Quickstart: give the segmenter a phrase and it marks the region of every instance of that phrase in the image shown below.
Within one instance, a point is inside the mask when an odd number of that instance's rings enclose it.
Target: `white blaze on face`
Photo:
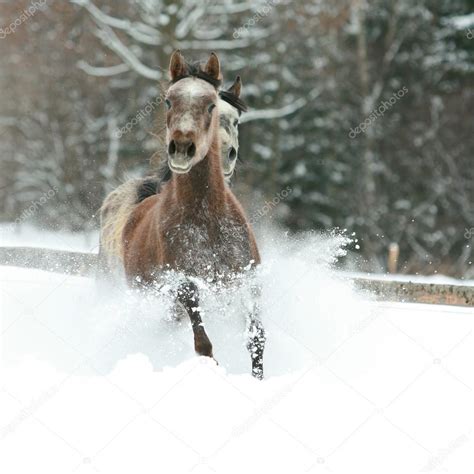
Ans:
[[[194,77],[191,77],[180,80],[177,84],[182,86],[182,92],[183,96],[188,95],[190,99],[214,93],[215,89],[212,85],[205,81]]]
[[[184,108],[189,109],[189,112],[184,113],[177,122],[175,126],[184,132],[193,130],[197,125],[193,116],[193,105],[195,104],[204,97],[215,94],[215,88],[210,84],[200,79],[194,77],[190,77],[181,80],[171,87],[168,93],[177,97]]]
[[[208,114],[208,107],[211,103],[216,102],[217,94],[215,88],[210,84],[200,79],[194,77],[190,77],[180,80],[170,87],[167,96],[172,105],[169,113],[174,114],[169,128],[167,128],[167,138],[169,143],[174,133],[179,132],[185,134],[192,133],[194,136],[194,144],[196,148],[196,153],[192,161],[196,163],[207,154],[212,138],[212,128],[204,130],[202,126],[203,114]],[[217,111],[212,114],[216,115]]]
[[[178,123],[178,125],[181,131],[185,134],[188,132],[192,131],[195,126],[194,120],[192,115],[191,112],[186,112],[188,113],[183,114]]]

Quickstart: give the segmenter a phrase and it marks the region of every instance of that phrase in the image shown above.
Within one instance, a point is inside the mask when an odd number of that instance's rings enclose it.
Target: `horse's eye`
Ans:
[[[212,103],[212,105],[211,103],[208,107],[208,112],[211,113],[212,113],[212,112],[216,106],[216,105]]]
[[[236,118],[233,123],[234,127],[237,127],[239,123],[239,122]]]
[[[165,104],[167,109],[169,110],[171,107],[171,102],[167,99],[165,99]]]

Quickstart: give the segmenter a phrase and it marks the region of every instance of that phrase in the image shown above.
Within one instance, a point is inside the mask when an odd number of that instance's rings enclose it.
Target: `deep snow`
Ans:
[[[112,291],[99,290],[92,279],[0,266],[2,323],[2,367],[0,397],[0,470],[9,473],[43,472],[164,473],[303,472],[353,473],[358,472],[471,472],[474,467],[472,432],[474,424],[474,371],[473,310],[440,306],[376,303],[355,291],[347,277],[333,269],[334,258],[342,254],[343,236],[309,236],[289,239],[273,233],[266,237],[264,248],[262,315],[268,338],[265,360],[266,379],[262,383],[250,378],[249,358],[243,345],[243,323],[239,290],[223,297],[208,291],[204,299],[205,321],[219,366],[212,361],[194,356],[190,324],[170,320],[166,295],[134,293],[121,286]],[[93,238],[81,250],[93,249]],[[65,235],[64,247],[72,246]]]

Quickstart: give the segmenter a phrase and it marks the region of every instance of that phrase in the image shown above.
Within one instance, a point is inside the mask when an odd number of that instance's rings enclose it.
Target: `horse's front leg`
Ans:
[[[247,328],[246,332],[247,336],[247,348],[251,356],[252,368],[252,375],[261,381],[263,378],[263,357],[266,339],[265,332],[260,316],[260,301],[261,290],[258,285],[253,285],[251,288],[251,298],[250,305],[247,312]]]
[[[201,311],[199,303],[199,293],[196,285],[193,282],[187,281],[185,283],[181,284],[178,290],[177,297],[178,301],[183,305],[191,321],[194,335],[194,344],[196,353],[203,356],[213,357],[212,345],[205,331],[201,316]]]

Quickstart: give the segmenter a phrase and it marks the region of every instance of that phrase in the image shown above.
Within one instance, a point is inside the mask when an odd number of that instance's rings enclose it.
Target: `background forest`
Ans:
[[[151,158],[158,149],[163,110],[159,96],[167,81],[166,72],[171,51],[180,47],[187,56],[199,58],[213,50],[220,55],[227,84],[239,73],[243,79],[243,96],[251,110],[240,119],[240,162],[233,187],[251,215],[260,215],[292,231],[345,229],[359,239],[354,249],[367,269],[382,269],[390,242],[400,245],[400,271],[473,276],[474,208],[474,129],[473,125],[474,19],[472,0],[251,0],[112,0],[14,0],[0,2],[0,221],[20,223],[32,222],[48,228],[81,231],[97,227],[97,211],[105,194],[129,176],[149,174]]]

